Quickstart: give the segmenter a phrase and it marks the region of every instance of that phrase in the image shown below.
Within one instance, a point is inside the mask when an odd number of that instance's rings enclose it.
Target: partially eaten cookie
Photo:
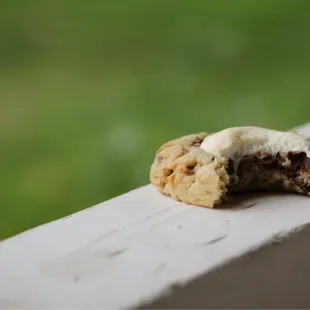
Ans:
[[[245,191],[283,191],[296,192],[301,194],[310,195],[310,141],[304,137],[294,132],[284,132],[256,127],[238,127],[226,129],[216,133],[199,133],[186,136],[168,142],[161,146],[157,152],[150,171],[150,180],[162,193],[170,196],[176,200],[195,205],[212,208],[219,206],[235,193]]]

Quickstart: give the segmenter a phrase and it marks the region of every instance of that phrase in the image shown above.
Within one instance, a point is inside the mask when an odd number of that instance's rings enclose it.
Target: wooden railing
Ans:
[[[250,194],[240,196],[230,207],[223,210],[213,210],[179,203],[158,193],[152,186],[147,185],[88,209],[17,235],[0,243],[0,309],[82,309],[157,308],[244,308],[262,307],[295,308],[310,307],[309,281],[310,275],[309,225],[310,221],[310,197],[290,194]],[[300,133],[310,136],[310,124],[297,128]]]

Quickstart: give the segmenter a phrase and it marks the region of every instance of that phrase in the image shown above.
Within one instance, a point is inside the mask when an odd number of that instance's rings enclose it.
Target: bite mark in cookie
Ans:
[[[212,208],[220,205],[236,192],[251,190],[278,190],[291,191],[310,195],[310,159],[309,140],[295,133],[277,131],[254,127],[228,128],[220,132],[211,134],[202,133],[185,136],[164,144],[157,152],[156,157],[151,167],[150,176],[151,183],[157,187],[163,194],[170,195],[173,199],[187,203]]]

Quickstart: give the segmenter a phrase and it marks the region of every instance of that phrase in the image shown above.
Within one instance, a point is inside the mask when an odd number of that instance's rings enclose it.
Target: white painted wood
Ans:
[[[132,308],[143,303],[154,305],[161,301],[172,286],[176,284],[194,283],[199,276],[206,275],[216,267],[225,264],[280,237],[307,226],[310,222],[310,198],[299,195],[277,194],[259,194],[248,196],[243,195],[227,209],[213,210],[186,205],[159,194],[152,186],[148,185],[67,217],[28,231],[8,239],[0,243],[0,308],[47,309],[96,309]],[[310,124],[299,129],[301,133],[310,136]],[[195,308],[195,301],[189,306]],[[169,304],[161,303],[162,308]],[[169,303],[180,307],[177,303]]]

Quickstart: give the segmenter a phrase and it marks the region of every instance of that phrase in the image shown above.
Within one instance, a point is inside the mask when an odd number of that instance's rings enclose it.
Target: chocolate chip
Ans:
[[[286,170],[285,173],[285,175],[291,179],[295,179],[298,175],[298,173],[294,170]]]
[[[291,164],[291,169],[297,170],[303,167],[306,157],[306,153],[304,152],[289,152],[288,155],[289,160],[290,158]]]
[[[306,158],[304,162],[304,166],[305,170],[310,172],[310,158]]]
[[[278,159],[276,157],[269,155],[265,155],[267,156],[258,159],[257,162],[259,164],[264,166],[268,166],[270,168],[276,168],[278,165]]]
[[[288,152],[288,157],[290,160],[301,159],[299,158],[303,159],[306,155],[306,153],[304,152],[294,151],[290,151],[292,152]]]
[[[228,164],[228,166],[227,171],[229,175],[230,173],[230,175],[234,173],[234,163],[232,159],[229,159]]]

